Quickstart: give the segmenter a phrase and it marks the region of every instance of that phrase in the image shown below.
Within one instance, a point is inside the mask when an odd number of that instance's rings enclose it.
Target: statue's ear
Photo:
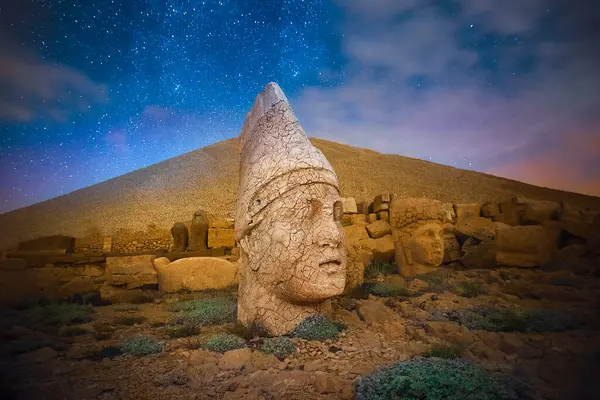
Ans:
[[[241,251],[240,257],[246,265],[250,266],[251,269],[255,271],[258,270],[259,264],[260,263],[256,262],[251,264],[249,261],[248,256],[253,250],[252,242],[249,239],[249,234],[240,239],[238,243],[240,247]]]

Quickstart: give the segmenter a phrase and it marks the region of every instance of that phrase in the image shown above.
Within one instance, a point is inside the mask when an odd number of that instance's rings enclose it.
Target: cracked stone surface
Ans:
[[[323,154],[311,144],[280,87],[275,83],[269,83],[257,97],[252,109],[248,114],[240,136],[241,148],[240,182],[236,207],[235,232],[240,248],[240,279],[238,309],[238,319],[243,325],[259,324],[273,335],[287,334],[312,313],[330,313],[330,298],[343,292],[346,279],[346,244],[341,222],[343,211],[336,174]]]
[[[440,266],[444,257],[444,245],[443,228],[444,214],[442,208],[442,203],[436,200],[412,198],[406,199],[396,199],[392,201],[390,218],[393,236],[396,243],[396,252],[395,259],[399,269],[399,273],[404,276],[415,276],[422,273],[432,272]]]

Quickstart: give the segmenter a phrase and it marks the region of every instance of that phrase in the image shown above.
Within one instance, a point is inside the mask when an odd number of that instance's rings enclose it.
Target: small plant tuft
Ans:
[[[449,283],[449,279],[451,275],[451,272],[442,268],[436,271],[417,275],[416,278],[425,281],[428,285],[428,292],[441,292],[448,291],[452,289],[452,287]]]
[[[91,321],[94,310],[91,306],[72,303],[66,303],[55,302],[42,305],[36,305],[23,311],[22,317],[27,325],[33,326],[38,325],[55,326],[59,326],[79,323],[83,323]]]
[[[222,324],[235,321],[235,304],[228,300],[216,298],[210,298],[198,300],[189,300],[174,304],[170,308],[170,310],[179,313],[172,322],[176,324],[186,324],[200,326],[214,324]]]
[[[382,275],[387,275],[394,274],[397,269],[395,264],[391,263],[384,262],[378,261],[374,261],[367,265],[364,271],[364,275],[366,279],[372,279],[376,277],[381,274]]]
[[[336,338],[342,330],[340,325],[331,320],[324,315],[320,314],[315,314],[308,317],[297,326],[292,332],[292,336],[308,340],[323,340]]]
[[[266,338],[261,345],[260,350],[265,353],[275,355],[278,359],[282,360],[286,357],[296,352],[296,345],[287,337],[277,337],[273,338]]]
[[[372,294],[376,296],[383,297],[406,297],[410,296],[410,292],[404,285],[400,286],[400,285],[393,282],[379,282],[367,286],[367,290]]]
[[[155,339],[150,337],[144,336],[137,336],[125,340],[120,344],[119,348],[122,353],[127,354],[138,356],[142,356],[152,354],[159,353],[163,351],[163,344],[159,342]]]
[[[144,317],[129,316],[125,316],[123,317],[119,317],[114,320],[114,324],[119,325],[130,326],[138,324],[142,324],[147,319]]]
[[[455,288],[455,293],[462,297],[471,298],[484,294],[488,293],[479,283],[471,281],[465,281],[457,284]]]
[[[238,336],[231,334],[223,333],[219,333],[209,338],[205,344],[205,348],[212,351],[223,353],[228,351],[246,347],[246,341]]]
[[[200,328],[198,326],[185,324],[185,325],[172,326],[168,327],[166,333],[168,337],[173,338],[179,338],[188,337],[196,335],[200,332]]]
[[[355,384],[356,400],[418,399],[435,400],[462,400],[466,399],[479,400],[520,400],[529,399],[528,386],[515,378],[489,372],[466,361],[458,358],[446,359],[435,357],[425,358],[418,357],[377,370],[371,374],[357,380]]]

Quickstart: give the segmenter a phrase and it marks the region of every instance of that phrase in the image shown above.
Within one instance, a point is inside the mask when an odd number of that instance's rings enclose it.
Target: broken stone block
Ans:
[[[370,237],[376,239],[382,237],[386,235],[391,234],[391,226],[388,222],[379,220],[367,225],[366,228],[368,233]]]
[[[497,203],[488,202],[483,205],[481,209],[481,214],[482,212],[483,217],[492,219],[497,217],[500,215],[500,211],[499,207]]]
[[[377,213],[377,212],[385,210],[389,210],[390,196],[389,192],[376,196],[373,202],[373,212]]]
[[[479,217],[481,214],[481,204],[479,203],[470,203],[468,204],[456,204],[455,207],[456,218],[460,218],[468,214]]]
[[[237,266],[231,262],[220,258],[210,257],[192,257],[188,258],[183,258],[164,265],[161,263],[155,263],[158,277],[158,287],[160,291],[167,293],[173,293],[181,291],[200,291],[210,289],[224,289],[236,283],[237,275]]]
[[[342,198],[343,208],[343,212],[353,214],[358,212],[356,200],[353,198]]]
[[[539,226],[524,226],[512,227],[498,228],[496,240],[498,248],[496,256],[497,263],[502,265],[518,267],[532,267],[541,266],[547,263],[551,257],[551,244],[543,227]]]
[[[367,219],[369,224],[374,222],[377,221],[377,214],[373,213],[369,213]]]
[[[383,210],[378,212],[377,211],[377,216],[378,220],[389,222],[390,218],[389,215],[389,211],[385,210]]]
[[[212,227],[208,229],[208,247],[213,248],[222,247],[231,248],[235,247],[235,230],[228,228],[214,228]]]
[[[496,234],[496,226],[493,221],[482,217],[478,217],[468,213],[465,215],[458,218],[455,226],[455,230],[467,236],[475,238],[482,241],[489,241],[494,239]]]
[[[155,255],[140,255],[138,256],[112,257],[106,257],[106,265],[107,281],[110,285],[119,286],[126,285],[130,289],[147,285],[157,284],[157,279],[156,272],[154,268],[153,261],[156,257]]]
[[[367,225],[368,223],[366,217],[366,215],[362,214],[350,214],[350,221],[352,225]]]
[[[540,224],[544,221],[549,220],[557,220],[562,206],[557,202],[528,199],[527,198],[521,220],[523,224]]]
[[[446,233],[443,235],[444,241],[444,256],[443,263],[446,264],[457,261],[461,258],[461,250],[460,245],[457,240],[455,234],[451,233]]]

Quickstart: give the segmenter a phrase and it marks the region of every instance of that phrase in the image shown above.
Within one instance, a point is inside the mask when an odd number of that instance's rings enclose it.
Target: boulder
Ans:
[[[481,210],[483,217],[490,218],[495,218],[499,216],[500,212],[499,207],[497,203],[487,202],[482,206]]]
[[[188,247],[188,241],[189,239],[188,230],[185,224],[181,222],[176,222],[171,229],[171,232],[173,240],[173,251],[185,252]]]
[[[385,193],[376,196],[373,202],[373,212],[377,213],[377,212],[385,210],[389,210],[389,204],[391,200],[390,198],[390,194],[389,193]]]
[[[350,223],[353,225],[363,225],[363,226],[368,224],[367,219],[365,214],[349,214],[350,218]]]
[[[93,281],[90,277],[80,276],[75,277],[57,289],[58,295],[64,299],[68,299],[76,295],[82,295],[97,292],[97,288]]]
[[[198,291],[210,289],[223,289],[235,283],[237,278],[237,266],[229,261],[220,258],[206,257],[195,257],[191,258],[184,258],[177,260],[165,265],[157,264],[156,268],[158,276],[158,287],[160,291],[168,293],[173,293],[185,290],[188,291]]]
[[[355,198],[342,198],[343,208],[343,213],[352,213],[350,214],[358,213],[357,204]]]
[[[496,260],[498,264],[517,267],[530,267],[541,266],[547,263],[551,257],[551,243],[543,227],[539,226],[520,226],[516,227],[507,227],[498,229],[496,241],[498,248],[496,255]]]
[[[497,266],[496,258],[497,248],[495,241],[489,241],[481,242],[474,238],[470,238],[462,245],[462,256],[459,261],[464,267],[471,269],[478,269],[493,268]]]
[[[368,249],[372,254],[373,260],[381,262],[393,262],[395,255],[395,245],[391,234],[375,239],[369,238],[360,240],[359,245],[364,249]]]
[[[118,286],[127,285],[128,290],[141,287],[145,285],[153,285],[158,284],[156,272],[154,268],[153,261],[156,257],[155,255],[137,255],[139,256],[109,257],[106,258],[107,274],[107,282],[111,285]]]
[[[455,209],[456,217],[459,219],[464,216],[468,214],[478,217],[481,215],[481,209],[482,205],[479,203],[470,203],[468,204],[457,204],[455,205]]]
[[[348,293],[362,286],[364,282],[364,271],[365,267],[362,261],[347,260],[347,267],[346,280],[345,293]]]
[[[549,220],[554,220],[558,218],[561,208],[560,203],[556,202],[528,199],[527,198],[521,220],[523,224],[540,224],[544,221]]]
[[[235,230],[232,228],[219,228],[212,227],[208,229],[208,247],[211,248],[223,247],[227,248],[231,248],[235,247]]]
[[[481,241],[489,241],[494,239],[496,235],[496,225],[490,220],[485,218],[466,213],[468,214],[458,218],[455,227],[456,231],[470,237],[476,238]]]
[[[189,240],[188,251],[195,251],[206,250],[208,247],[208,232],[209,222],[207,213],[203,210],[197,210],[194,214],[191,225],[189,235]]]
[[[444,256],[443,263],[447,264],[452,262],[457,261],[461,258],[461,249],[457,239],[456,238],[455,234],[451,233],[446,233],[443,235],[444,241]]]
[[[51,236],[47,236],[41,237],[26,241],[20,242],[18,245],[18,250],[23,251],[48,250],[56,250],[65,249],[68,254],[74,252],[75,242],[75,238],[73,237],[62,235],[53,235]]]
[[[387,307],[383,303],[373,300],[363,300],[358,302],[357,307],[357,311],[359,315],[363,320],[369,324],[384,323],[398,320],[398,315],[394,311]]]
[[[444,215],[443,223],[454,223],[456,219],[456,212],[452,203],[442,203],[441,208]]]
[[[367,225],[366,228],[368,233],[371,238],[376,239],[382,237],[386,235],[391,234],[391,225],[386,221],[379,220]]]
[[[369,235],[367,231],[365,226],[361,225],[352,225],[343,227],[345,234],[346,242],[348,246],[353,246],[351,245],[356,244],[360,241],[364,239],[368,239]]]

